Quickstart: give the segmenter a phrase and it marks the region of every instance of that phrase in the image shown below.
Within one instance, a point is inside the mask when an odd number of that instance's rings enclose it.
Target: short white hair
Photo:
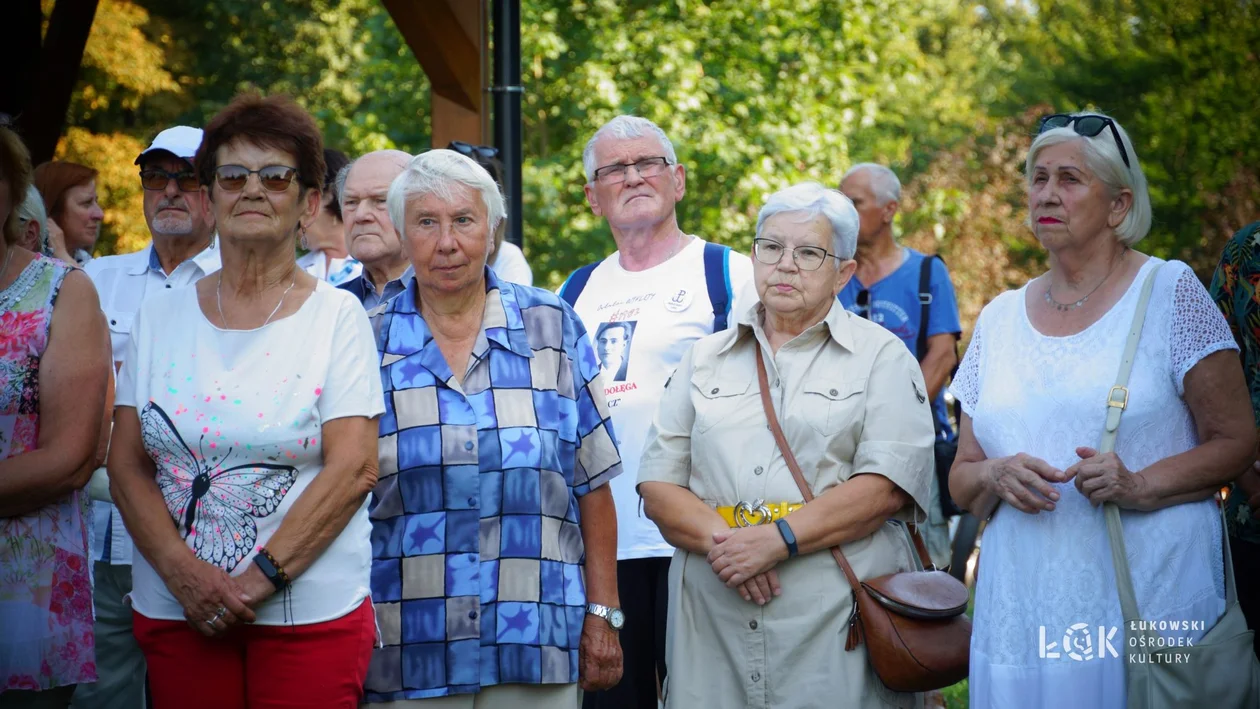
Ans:
[[[1131,247],[1148,235],[1152,221],[1152,207],[1146,180],[1131,141],[1123,127],[1115,120],[1111,119],[1122,142],[1130,163],[1127,167],[1109,127],[1093,137],[1085,137],[1076,133],[1073,126],[1049,129],[1036,137],[1029,150],[1025,168],[1027,182],[1031,187],[1037,158],[1042,150],[1049,147],[1080,140],[1087,168],[1115,194],[1127,188],[1132,194],[1132,203],[1124,219],[1115,231],[1120,242]],[[1097,112],[1077,112],[1072,116],[1095,115],[1110,117]]]
[[[769,218],[782,213],[800,213],[803,221],[808,221],[819,215],[824,216],[831,226],[834,254],[842,260],[853,259],[856,250],[860,219],[852,201],[837,190],[827,188],[816,182],[803,182],[778,191],[771,195],[759,212],[756,225],[756,235],[760,237],[765,223]]]
[[[588,183],[593,182],[595,177],[594,173],[599,166],[595,164],[595,145],[602,138],[630,139],[646,136],[656,137],[660,143],[665,156],[670,164],[677,164],[678,162],[674,146],[663,130],[656,124],[648,119],[631,115],[619,115],[600,127],[585,145],[582,156],[586,176]]]
[[[479,193],[487,210],[488,222],[488,238],[493,241],[495,230],[506,215],[504,199],[497,184],[485,169],[469,158],[455,151],[444,149],[434,149],[413,157],[402,172],[392,182],[388,192],[386,206],[396,231],[405,238],[405,209],[407,201],[414,196],[433,195],[448,203],[455,200],[455,188],[461,186],[473,189]]]
[[[843,174],[842,182],[851,176],[860,172],[867,172],[870,176],[872,190],[878,207],[894,201],[900,202],[901,196],[901,184],[896,174],[889,168],[883,165],[868,162],[856,164]]]
[[[45,251],[49,241],[48,217],[44,202],[40,193],[33,183],[28,188],[26,197],[18,208],[18,219],[23,223],[35,220],[40,226],[39,240],[41,251]]]

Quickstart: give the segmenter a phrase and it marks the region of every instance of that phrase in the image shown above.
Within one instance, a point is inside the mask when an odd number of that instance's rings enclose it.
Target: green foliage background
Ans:
[[[1141,248],[1209,270],[1229,232],[1256,218],[1260,196],[1260,10],[1252,0],[1020,0],[895,2],[891,0],[525,0],[522,8],[525,246],[540,285],[557,285],[569,271],[612,250],[610,234],[583,202],[580,150],[597,125],[623,111],[655,119],[671,135],[690,174],[679,221],[691,233],[747,249],[757,209],[770,191],[807,178],[834,185],[854,161],[879,160],[895,167],[907,187],[899,227],[906,244],[944,254],[954,273],[966,324],[997,291],[1019,284],[1042,265],[1043,256],[1024,225],[1022,160],[1038,114],[1094,107],[1115,115],[1130,131],[1150,181],[1156,228]],[[101,0],[60,155],[99,167],[108,223],[98,249],[103,253],[138,249],[147,240],[131,160],[155,131],[177,122],[202,124],[242,88],[288,92],[309,108],[324,127],[328,144],[352,154],[391,146],[417,153],[429,147],[427,79],[378,0]]]

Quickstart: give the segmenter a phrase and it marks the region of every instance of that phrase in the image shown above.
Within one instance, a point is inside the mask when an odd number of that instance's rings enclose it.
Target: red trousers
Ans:
[[[289,626],[240,625],[219,638],[207,638],[180,621],[154,620],[134,612],[134,632],[147,663],[154,709],[355,709],[364,696],[363,688],[376,636],[374,612],[370,598],[365,600],[357,609],[340,618],[316,624]]]

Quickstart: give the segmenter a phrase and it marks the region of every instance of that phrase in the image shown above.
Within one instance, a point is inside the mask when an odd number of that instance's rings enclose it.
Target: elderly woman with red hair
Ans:
[[[218,225],[222,269],[187,287],[162,291],[146,299],[134,320],[130,348],[120,374],[109,465],[111,492],[140,554],[134,561],[132,596],[135,633],[148,665],[156,709],[262,706],[355,707],[361,698],[376,631],[368,587],[372,554],[366,497],[377,481],[377,418],[384,410],[377,351],[365,311],[353,296],[305,273],[296,265],[294,244],[319,214],[325,170],[321,133],[310,115],[288,98],[247,94],[237,98],[207,124],[194,166]]]
[[[77,265],[81,266],[91,259],[93,250],[100,233],[100,227],[104,214],[98,202],[96,179],[99,174],[95,169],[72,162],[52,161],[40,165],[34,172],[34,183],[42,196],[48,215],[63,235],[65,250]]]

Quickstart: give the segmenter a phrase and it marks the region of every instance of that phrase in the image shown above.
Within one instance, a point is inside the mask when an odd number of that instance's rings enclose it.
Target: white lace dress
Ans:
[[[1077,461],[1077,446],[1097,447],[1104,422],[1107,393],[1113,384],[1142,283],[1152,268],[1159,268],[1130,383],[1130,400],[1119,430],[1117,454],[1134,472],[1198,445],[1194,420],[1183,399],[1185,374],[1207,354],[1237,347],[1224,319],[1188,265],[1150,258],[1120,301],[1086,331],[1067,337],[1045,337],[1031,326],[1025,304],[1026,287],[997,296],[982,312],[952,390],[972,419],[976,439],[990,459],[1025,452],[1063,470]],[[1057,486],[1061,499],[1054,511],[1030,516],[1003,504],[985,529],[976,595],[969,692],[972,708],[1079,709],[1125,707],[1124,632],[1103,514],[1068,482]],[[1145,513],[1122,512],[1127,552],[1140,611],[1145,620],[1187,621],[1192,627],[1163,634],[1193,642],[1211,628],[1224,610],[1221,525],[1214,501],[1208,500]]]

